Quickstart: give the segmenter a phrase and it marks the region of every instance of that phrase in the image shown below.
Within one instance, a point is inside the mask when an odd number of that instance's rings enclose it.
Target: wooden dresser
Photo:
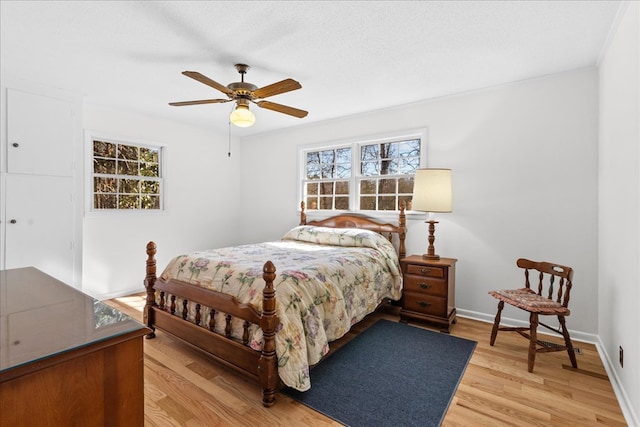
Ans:
[[[456,322],[455,293],[455,269],[456,259],[448,258],[441,258],[437,260],[428,260],[419,255],[413,255],[400,260],[404,278],[402,308],[400,312],[401,321],[406,322],[410,320],[424,321],[438,326],[444,332],[449,332],[451,324]]]
[[[151,331],[141,323],[34,268],[33,267],[0,271],[0,426],[142,426],[144,422],[143,345],[142,337]]]

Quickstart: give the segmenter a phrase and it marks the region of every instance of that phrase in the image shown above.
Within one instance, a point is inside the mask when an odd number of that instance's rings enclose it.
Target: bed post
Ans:
[[[399,226],[402,230],[399,234],[399,246],[398,253],[400,258],[404,258],[406,255],[406,248],[405,244],[406,232],[406,219],[405,210],[406,204],[404,200],[400,202]]]
[[[262,388],[262,404],[267,407],[272,406],[275,402],[275,395],[279,379],[277,369],[277,360],[275,348],[275,334],[279,321],[276,312],[276,307],[275,290],[273,285],[276,275],[275,273],[276,269],[274,265],[271,261],[267,261],[263,268],[263,278],[265,282],[265,286],[263,292],[263,308],[260,322],[260,326],[263,332],[263,347],[258,365],[259,381]]]
[[[144,282],[147,294],[146,301],[143,313],[143,322],[150,328],[152,332],[146,335],[146,338],[154,338],[155,336],[154,317],[152,307],[157,306],[154,287],[156,279],[156,262],[155,257],[157,245],[152,241],[147,244],[146,249],[147,256],[146,265],[146,276]]]
[[[300,204],[301,211],[300,216],[300,221],[299,225],[306,225],[306,218],[305,207],[305,203],[303,200]]]

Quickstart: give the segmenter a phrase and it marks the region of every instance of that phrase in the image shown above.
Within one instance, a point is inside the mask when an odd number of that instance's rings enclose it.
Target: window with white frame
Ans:
[[[301,178],[302,196],[308,210],[394,211],[399,210],[400,203],[404,200],[407,209],[411,210],[411,203],[415,171],[426,164],[426,132],[422,130],[404,134],[350,141],[311,147],[300,147],[302,161]]]
[[[120,210],[157,211],[163,209],[162,147],[135,143],[113,141],[100,138],[92,138],[92,143],[91,204],[91,209],[96,211],[109,210]]]

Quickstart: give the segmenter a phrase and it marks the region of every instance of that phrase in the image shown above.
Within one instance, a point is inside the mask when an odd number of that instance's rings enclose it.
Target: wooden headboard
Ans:
[[[406,232],[406,226],[405,203],[401,202],[399,214],[398,225],[387,223],[382,223],[372,218],[363,215],[355,214],[341,214],[320,220],[311,221],[307,221],[305,210],[305,203],[301,201],[300,225],[309,225],[336,228],[358,228],[365,229],[380,233],[386,237],[393,243],[393,235],[398,234],[398,246],[397,248],[399,257],[402,258],[406,256],[406,248],[405,244]]]

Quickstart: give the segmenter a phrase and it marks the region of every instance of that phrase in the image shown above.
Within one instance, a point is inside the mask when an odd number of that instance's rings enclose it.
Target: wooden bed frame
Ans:
[[[251,305],[239,303],[235,297],[212,290],[195,286],[173,279],[164,281],[156,276],[156,244],[150,241],[146,247],[147,255],[145,285],[147,295],[143,315],[143,321],[152,331],[146,338],[153,338],[157,328],[207,353],[210,357],[226,366],[248,375],[259,382],[262,392],[262,404],[268,407],[275,403],[275,395],[279,386],[278,365],[275,348],[275,334],[279,321],[276,311],[275,290],[273,284],[276,277],[276,268],[270,260],[265,263],[263,269],[263,278],[265,282],[261,312]],[[364,216],[352,214],[344,214],[317,221],[306,221],[304,201],[301,205],[300,224],[322,226],[336,228],[360,228],[379,232],[392,241],[393,233],[398,235],[397,251],[400,257],[405,257],[406,221],[404,203],[401,207],[398,225],[380,223]],[[256,351],[248,346],[248,329],[251,324],[257,324],[262,329],[264,341],[262,351]],[[242,340],[231,338],[231,321],[233,317],[244,320],[244,335]],[[214,312],[226,313],[225,334],[215,333]],[[187,319],[187,300],[196,303],[195,323]],[[205,319],[207,314],[211,314],[210,321],[206,328],[201,325],[201,319]],[[176,307],[176,296],[183,298],[183,307]],[[201,313],[201,306],[213,308],[211,313]],[[160,292],[158,302],[156,298],[156,291]],[[165,295],[173,295],[168,302]]]

